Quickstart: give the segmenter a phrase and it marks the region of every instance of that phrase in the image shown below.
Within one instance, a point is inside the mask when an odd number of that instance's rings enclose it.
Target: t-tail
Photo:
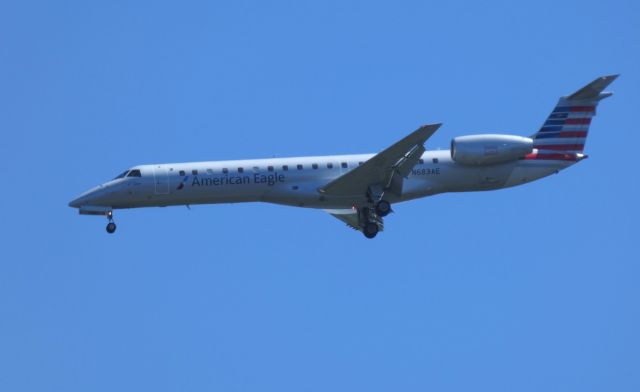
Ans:
[[[560,98],[558,103],[541,128],[532,138],[534,142],[533,147],[538,150],[538,155],[547,155],[551,156],[560,155],[571,156],[580,159],[587,156],[582,155],[592,118],[596,113],[596,107],[601,100],[612,95],[612,92],[604,92],[605,88],[616,79],[618,74],[600,77],[571,95]]]

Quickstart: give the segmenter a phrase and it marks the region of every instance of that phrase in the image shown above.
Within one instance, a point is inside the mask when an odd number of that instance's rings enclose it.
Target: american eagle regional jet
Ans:
[[[377,154],[323,156],[141,165],[130,168],[111,180],[84,193],[68,204],[82,215],[102,215],[108,218],[107,233],[114,233],[113,210],[139,207],[248,202],[265,202],[300,207],[322,209],[372,239],[384,228],[383,220],[392,210],[392,204],[441,193],[492,190],[520,185],[548,176],[587,158],[583,151],[589,127],[599,101],[613,94],[604,90],[618,75],[602,76],[571,95],[561,98],[538,132],[529,137],[501,134],[483,134],[454,137],[449,151],[427,151],[424,144],[442,124],[425,125]]]

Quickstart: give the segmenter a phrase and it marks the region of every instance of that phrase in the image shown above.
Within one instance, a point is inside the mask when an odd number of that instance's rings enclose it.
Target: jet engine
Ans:
[[[454,161],[461,164],[470,165],[487,165],[501,163],[519,159],[532,152],[533,148],[533,140],[530,138],[512,135],[483,134],[479,135],[462,136],[453,138],[451,142],[451,156]]]

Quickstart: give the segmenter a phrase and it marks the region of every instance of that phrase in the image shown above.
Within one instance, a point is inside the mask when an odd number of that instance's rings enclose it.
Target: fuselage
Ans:
[[[318,190],[323,186],[357,167],[375,155],[373,154],[279,158],[158,164],[135,166],[116,178],[86,192],[71,202],[70,206],[78,208],[104,207],[114,209],[160,206],[229,203],[252,202],[264,202],[303,207],[327,209],[351,208],[366,204],[366,197],[361,194],[334,196],[324,195]],[[521,159],[500,164],[476,166],[461,164],[453,161],[449,150],[426,151],[404,180],[401,195],[389,194],[386,198],[391,204],[440,193],[491,190],[520,185],[547,176],[567,167],[579,160],[537,159]]]

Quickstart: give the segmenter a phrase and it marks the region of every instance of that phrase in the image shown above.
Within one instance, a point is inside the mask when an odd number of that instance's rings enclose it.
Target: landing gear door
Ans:
[[[169,184],[168,173],[166,167],[162,165],[155,165],[154,170],[155,194],[169,194]]]

